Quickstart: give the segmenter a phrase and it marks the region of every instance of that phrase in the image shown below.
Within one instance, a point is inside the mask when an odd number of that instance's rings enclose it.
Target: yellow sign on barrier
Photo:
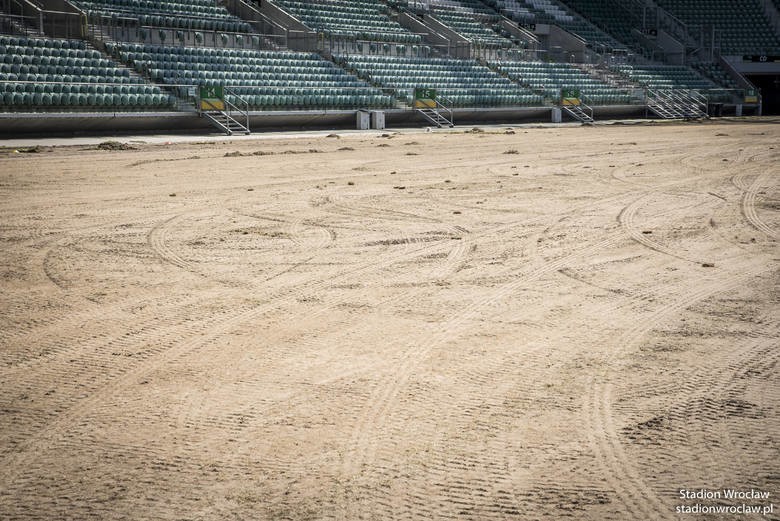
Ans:
[[[199,94],[200,104],[200,110],[209,111],[225,111],[224,90],[222,86],[201,86]]]
[[[561,92],[561,104],[564,106],[579,106],[581,103],[581,93],[578,89],[568,88],[564,88]]]
[[[416,88],[414,91],[414,97],[413,108],[436,108],[436,99],[437,93],[435,89],[423,88]]]

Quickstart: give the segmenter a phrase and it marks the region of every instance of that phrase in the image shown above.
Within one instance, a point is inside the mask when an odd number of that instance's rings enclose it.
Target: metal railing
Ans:
[[[139,23],[138,18],[109,16],[98,14],[92,14],[89,18],[88,36],[100,40],[113,40],[138,43],[177,46],[262,49],[268,47],[264,44],[263,39],[270,41],[277,40],[279,45],[283,47],[285,42],[285,36],[244,32],[198,29],[192,29],[181,27],[166,27]]]
[[[249,114],[250,106],[247,100],[246,100],[232,89],[228,87],[224,89],[226,110],[227,116],[234,119],[231,112],[237,112],[245,118],[245,122],[244,126],[249,130]],[[232,101],[227,98],[228,95],[239,100],[239,102],[243,104],[244,108],[242,109],[235,105]]]
[[[436,109],[439,112],[444,112],[449,116],[445,118],[449,120],[451,124],[454,124],[454,120],[453,113],[450,107],[440,103],[440,99],[449,105],[453,104],[446,96],[439,96],[434,100]]]
[[[11,26],[12,32],[18,32],[29,34],[34,31],[55,38],[82,38],[86,36],[86,20],[83,13],[49,10],[44,9],[29,0],[0,0],[0,18],[4,18]]]
[[[164,82],[145,82],[139,77],[124,77],[125,83],[76,81],[0,80],[0,108],[7,109],[30,108],[75,111],[115,111],[151,110],[155,107],[176,110],[177,104],[194,106],[199,82],[183,80]],[[404,88],[380,87],[370,90],[365,87],[342,87],[330,91],[322,87],[308,86],[293,87],[278,85],[231,85],[224,88],[229,97],[230,111],[236,111],[242,119],[252,110],[343,110],[361,108],[410,108],[411,96]],[[533,94],[526,88],[518,86],[513,98],[510,91],[494,92],[489,89],[459,88],[444,89],[446,94],[439,94],[437,110],[450,111],[452,107],[547,107],[559,103],[550,89],[540,89]],[[760,106],[761,98],[757,93],[757,102],[745,102],[746,89],[662,89],[646,88],[639,99],[630,98],[627,90],[613,95],[626,97],[627,102],[620,100],[617,104],[643,105],[660,96],[670,101],[679,102],[684,98],[706,113],[712,104]],[[581,97],[587,107],[612,105],[616,102],[602,102],[588,92]],[[157,105],[150,105],[144,102],[150,95],[161,102]],[[59,101],[47,105],[44,101],[47,96],[56,96]],[[256,97],[265,97],[265,101],[255,106]],[[103,104],[95,102],[101,95]],[[155,87],[160,90],[153,92],[147,90]],[[530,96],[524,100],[516,96]],[[241,100],[235,102],[232,95]],[[381,93],[386,97],[376,98]]]

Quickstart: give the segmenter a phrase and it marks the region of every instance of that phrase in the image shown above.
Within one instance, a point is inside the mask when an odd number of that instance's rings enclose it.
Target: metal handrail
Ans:
[[[593,120],[593,112],[594,114],[593,108],[585,101],[588,101],[588,97],[584,94],[580,92],[580,107],[584,107],[590,113],[588,114]]]
[[[238,112],[244,116],[246,122],[245,127],[249,130],[249,104],[241,95],[229,88],[225,88],[224,91],[225,93],[235,97],[240,100],[244,105],[245,109],[243,110],[231,102],[225,99],[226,106],[228,109],[227,113],[228,117],[232,117],[230,114],[230,110],[231,108]]]
[[[436,107],[444,110],[449,115],[449,119],[452,124],[454,124],[454,119],[452,110],[448,107],[440,103],[439,98],[451,104],[451,100],[443,96],[439,97],[437,95],[437,99],[434,100]]]

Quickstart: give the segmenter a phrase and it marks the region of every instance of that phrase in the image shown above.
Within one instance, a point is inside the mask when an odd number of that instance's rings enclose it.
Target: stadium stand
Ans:
[[[316,54],[286,51],[198,48],[121,43],[108,45],[111,54],[134,67],[139,73],[148,75],[152,81],[175,87],[183,98],[187,96],[186,85],[222,85],[230,88],[232,92],[247,101],[251,108],[260,110],[383,108],[391,107],[394,103],[391,98]]]
[[[697,89],[707,90],[719,87],[713,82],[705,78],[688,68],[683,66],[657,65],[644,65],[640,66],[622,65],[615,65],[612,69],[628,77],[640,85],[653,88],[673,89],[674,88]]]
[[[611,69],[635,81],[639,86],[654,89],[693,89],[699,91],[708,96],[711,102],[724,102],[730,100],[730,95],[722,86],[717,84],[712,80],[685,66],[657,65],[644,65],[640,66],[622,65],[615,65]]]
[[[58,29],[55,23],[44,28],[41,16],[3,14],[0,9],[0,33],[28,33],[34,36],[0,36],[0,111],[130,112],[179,111],[198,115],[195,93],[198,86],[224,86],[228,101],[241,100],[241,106],[253,111],[347,111],[363,109],[411,109],[415,88],[435,89],[445,107],[466,109],[530,107],[549,108],[559,105],[561,89],[578,88],[588,106],[644,104],[651,92],[657,101],[665,91],[699,91],[689,95],[714,103],[742,103],[751,84],[738,76],[731,64],[717,62],[709,52],[683,56],[689,65],[666,65],[643,53],[626,52],[626,43],[635,49],[648,43],[637,39],[636,29],[641,25],[630,5],[616,7],[617,0],[267,0],[203,0],[159,2],[148,0],[38,0],[42,5],[76,5],[90,16],[75,27],[82,40],[36,36]],[[723,53],[780,54],[780,37],[767,19],[760,0],[657,0],[657,4],[682,19],[689,30],[709,24],[715,27]],[[554,24],[578,36],[588,44],[559,32],[549,38],[547,54],[538,54],[532,27],[519,28],[505,16],[520,24]],[[558,63],[552,60],[583,60],[583,64]],[[82,16],[72,6],[67,16]],[[741,16],[732,16],[736,4]]]
[[[567,0],[566,4],[577,12],[586,17],[596,26],[613,36],[617,40],[634,49],[640,49],[641,45],[632,30],[641,27],[641,20],[635,17],[633,13],[624,7],[621,3],[601,0]]]
[[[512,41],[493,27],[501,16],[485,4],[476,0],[431,0],[430,5],[431,11],[434,16],[470,41],[484,47],[493,48],[504,48],[512,46]]]
[[[510,18],[524,24],[531,23],[543,23],[557,25],[586,41],[591,48],[606,49],[625,49],[626,45],[620,42],[578,14],[570,10],[563,4],[556,4],[548,0],[495,0],[496,6]]]
[[[366,80],[385,89],[391,89],[399,99],[408,103],[412,101],[412,89],[417,88],[435,88],[444,99],[445,103],[453,107],[534,106],[544,105],[543,96],[517,84],[473,60],[462,60],[442,58],[419,58],[351,55],[337,57],[337,62]]]
[[[774,29],[765,14],[760,0],[657,0],[658,5],[666,9],[692,27],[713,26],[716,30],[716,38],[720,41],[721,53],[728,55],[757,54],[776,55],[780,54],[780,37]]]
[[[706,77],[719,86],[729,89],[738,89],[739,85],[733,80],[723,68],[723,67],[715,63],[707,62],[699,62],[692,65],[693,69],[700,73],[701,75]]]
[[[167,1],[158,2],[149,0],[74,0],[73,3],[84,10],[90,18],[97,15],[113,18],[135,19],[139,25],[155,27],[238,32],[251,32],[251,26],[247,23],[229,13],[225,7],[220,6],[213,1],[205,0],[188,0],[187,2]]]
[[[329,1],[319,0],[308,1],[290,0],[275,0],[275,3],[294,15],[310,28],[337,37],[344,37],[355,40],[362,40],[411,44],[420,43],[421,37],[407,30],[396,21],[390,19],[387,13],[387,6],[376,0],[351,0],[345,1],[333,0]]]
[[[125,111],[171,108],[176,99],[155,86],[146,84],[143,79],[132,75],[128,69],[119,67],[112,61],[104,58],[98,50],[88,49],[84,41],[41,38],[25,38],[10,36],[0,36],[0,87],[2,91],[2,106],[14,110],[110,110],[119,109]]]
[[[531,89],[541,93],[551,100],[558,100],[562,88],[578,88],[585,97],[590,105],[629,104],[631,97],[624,90],[618,89],[594,77],[573,65],[556,63],[540,62],[493,62],[492,66],[514,80]]]

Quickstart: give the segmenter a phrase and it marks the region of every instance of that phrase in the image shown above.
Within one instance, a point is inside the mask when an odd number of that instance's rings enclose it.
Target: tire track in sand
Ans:
[[[5,458],[0,473],[6,483],[11,483],[28,461],[36,457],[36,447],[47,444],[48,440],[62,436],[68,431],[68,425],[94,410],[102,402],[117,395],[125,387],[160,367],[183,359],[213,342],[239,325],[296,302],[302,296],[326,289],[336,281],[369,273],[381,278],[380,271],[398,262],[446,248],[446,244],[437,243],[424,245],[413,250],[383,257],[358,267],[350,267],[325,280],[312,279],[304,280],[295,286],[269,295],[266,302],[260,305],[246,304],[234,307],[193,328],[186,322],[180,323],[160,337],[156,347],[145,356],[135,359],[105,376],[105,383],[94,385],[86,396],[79,398],[69,406],[65,405],[58,409],[56,417],[31,434],[16,447],[16,451]],[[180,214],[165,221],[156,228],[157,232],[150,234],[150,242],[154,243],[164,255],[168,255],[164,243],[166,226],[185,215]],[[515,224],[509,223],[484,231],[488,234]],[[191,267],[182,258],[184,268]]]
[[[621,225],[633,240],[642,245],[654,251],[696,264],[711,263],[711,260],[704,260],[696,259],[681,253],[679,248],[671,248],[657,241],[650,238],[647,234],[640,230],[636,223],[636,214],[647,198],[656,194],[651,193],[643,195],[621,210],[618,216],[618,220]],[[710,233],[708,228],[706,233]]]
[[[747,184],[744,180],[744,175],[740,174],[734,177],[734,184],[742,190],[741,205],[741,210],[743,215],[752,226],[774,240],[777,240],[777,233],[761,219],[756,210],[756,199],[761,187],[765,186],[764,181],[769,175],[765,173],[757,176],[752,184]]]
[[[414,369],[428,354],[434,348],[466,332],[470,326],[470,321],[478,318],[485,308],[489,308],[493,303],[510,295],[521,287],[548,274],[553,273],[585,255],[593,253],[618,242],[621,238],[617,235],[594,243],[569,254],[518,274],[515,280],[501,286],[489,295],[480,299],[438,326],[429,339],[417,345],[408,347],[394,369],[378,383],[351,436],[349,457],[345,458],[343,469],[344,474],[354,478],[372,461],[378,445],[379,433],[387,428],[384,424],[397,401],[397,397],[410,380]],[[363,502],[355,503],[345,489],[341,506],[345,519],[355,519],[365,517],[354,509],[364,507]]]
[[[741,284],[746,280],[769,269],[761,266],[741,273],[735,273],[686,294],[660,309],[612,342],[613,348],[603,364],[604,368],[598,379],[594,379],[592,389],[584,397],[583,412],[588,430],[588,435],[592,448],[608,482],[613,487],[626,510],[636,519],[674,519],[671,508],[653,493],[652,489],[645,481],[635,463],[626,453],[620,439],[612,410],[613,396],[613,387],[608,380],[612,363],[622,354],[636,348],[644,336],[655,327],[693,305],[719,293]]]

